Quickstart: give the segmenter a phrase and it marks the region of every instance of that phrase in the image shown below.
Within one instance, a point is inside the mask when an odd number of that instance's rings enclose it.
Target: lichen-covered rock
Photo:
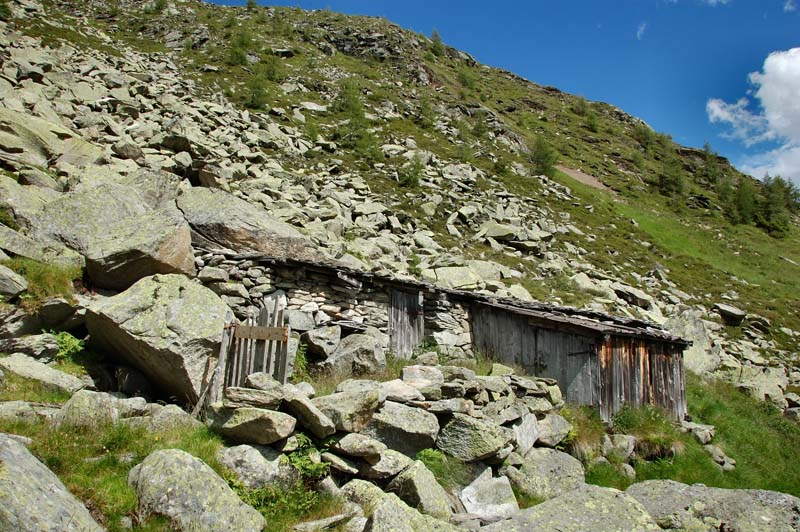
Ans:
[[[472,483],[463,489],[459,497],[467,512],[479,516],[483,523],[490,523],[510,517],[520,510],[508,477],[502,476],[493,479],[492,469],[487,467]]]
[[[323,369],[342,374],[358,374],[373,373],[385,368],[386,364],[385,354],[379,339],[374,336],[366,334],[351,334],[340,341],[335,350],[324,360],[319,364]]]
[[[305,332],[301,335],[301,341],[307,345],[309,355],[320,357],[325,359],[332,355],[340,343],[341,337],[341,327],[337,325],[333,326],[323,327]]]
[[[266,523],[260,513],[244,503],[210,467],[200,460],[180,449],[156,450],[130,471],[128,482],[135,490],[139,501],[139,510],[143,515],[154,514],[166,516],[182,531],[227,532],[233,531],[248,532],[261,532]]]
[[[552,447],[556,446],[568,436],[573,427],[568,421],[558,414],[549,413],[542,421],[538,422],[538,443],[545,446]]]
[[[331,443],[330,447],[338,453],[355,457],[375,457],[388,449],[386,445],[364,434],[350,433]]]
[[[296,424],[295,418],[282,412],[246,407],[231,409],[218,404],[211,405],[208,422],[211,428],[226,437],[238,443],[267,445],[286,438],[294,431]]]
[[[360,480],[352,480],[342,487],[342,493],[344,497],[362,507],[368,516],[368,521],[365,529],[374,532],[460,532],[460,529],[444,521],[423,514],[408,506],[394,494],[384,492],[378,487],[368,482]]]
[[[27,290],[28,284],[24,277],[20,276],[12,270],[5,266],[0,265],[0,295],[10,300]]]
[[[424,463],[417,460],[393,479],[387,487],[388,491],[396,493],[405,503],[422,513],[442,519],[448,519],[452,512],[450,506],[447,494]]]
[[[86,319],[92,342],[138,369],[163,392],[188,402],[196,401],[205,375],[208,357],[217,357],[224,325],[233,319],[230,309],[215,293],[182,275],[154,275],[141,280],[124,292],[89,306]]]
[[[756,532],[768,530],[772,532],[794,532],[800,529],[800,499],[788,494],[763,490],[727,489],[708,487],[700,484],[688,485],[670,480],[650,480],[634,484],[625,493],[640,502],[643,506],[663,528],[682,530],[745,532]]]
[[[297,470],[287,464],[282,464],[281,453],[269,447],[261,446],[240,445],[232,447],[223,447],[217,453],[216,457],[219,462],[233,472],[239,481],[249,488],[258,488],[271,484],[286,485],[297,476]]]
[[[310,399],[303,394],[290,388],[284,398],[284,408],[295,417],[302,426],[309,430],[312,434],[318,438],[324,438],[336,432],[336,428],[334,422],[324,413],[312,403]]]
[[[634,532],[659,531],[660,529],[641,504],[632,497],[612,488],[606,488],[590,485],[584,485],[579,488],[520,512],[511,518],[480,528],[481,532],[526,532],[543,530],[565,532]]]
[[[578,488],[584,483],[584,471],[582,463],[570,455],[556,450],[544,448],[533,448],[524,457],[523,462],[520,468],[510,467],[506,468],[506,474],[517,491],[533,498],[542,499],[549,499]]]
[[[401,453],[391,449],[386,449],[377,456],[369,456],[365,457],[365,462],[361,464],[359,473],[362,477],[373,480],[382,480],[394,477],[413,463],[412,459]]]
[[[44,359],[48,360],[53,358],[59,353],[59,347],[56,337],[52,334],[42,334],[25,336],[14,338],[0,339],[0,353],[21,353],[37,359]]]
[[[122,399],[108,393],[98,392],[83,389],[76,392],[63,406],[56,416],[56,420],[59,425],[65,427],[96,427],[115,423],[122,419],[133,417],[142,416],[148,413],[148,407],[146,401],[141,397]]]
[[[284,391],[280,385],[266,390],[242,387],[229,387],[225,389],[224,396],[224,401],[226,405],[232,407],[250,407],[268,409],[277,409],[282,403],[285,397]]]
[[[258,251],[269,255],[300,258],[314,258],[316,254],[309,241],[295,228],[268,215],[266,211],[259,207],[222,190],[199,187],[193,187],[183,191],[177,200],[178,207],[192,228],[202,239],[215,245],[239,251]]]
[[[375,411],[379,406],[379,395],[377,390],[371,390],[364,393],[354,392],[342,392],[316,398],[312,400],[312,404],[327,416],[334,423],[336,430],[350,432],[361,432],[371,420]]]
[[[412,457],[422,449],[433,447],[439,430],[439,424],[436,416],[421,409],[411,407],[398,403],[387,401],[380,410],[375,414],[367,427],[363,430],[364,434],[368,435],[385,444],[390,448]]]
[[[61,243],[85,256],[87,271],[96,286],[119,290],[125,289],[140,279],[154,274],[179,273],[194,275],[194,259],[189,226],[176,209],[153,209],[135,188],[109,182],[71,192],[48,203],[35,221],[35,233],[40,238]]]
[[[102,532],[102,528],[93,519],[84,505],[69,492],[58,478],[29,452],[24,445],[8,435],[0,433],[0,530],[19,532]]]
[[[464,414],[454,414],[452,419],[446,423],[439,434],[436,445],[440,450],[465,462],[471,462],[484,459],[493,456],[509,442],[509,437],[498,425],[477,419]]]
[[[24,378],[36,381],[46,388],[53,390],[71,394],[85,387],[87,383],[77,377],[55,369],[28,356],[19,353],[15,353],[5,357],[0,357],[0,368],[6,371],[17,375]]]

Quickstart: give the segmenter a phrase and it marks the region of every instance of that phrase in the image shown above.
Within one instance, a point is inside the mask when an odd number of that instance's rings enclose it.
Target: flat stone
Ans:
[[[387,486],[387,491],[396,493],[405,503],[422,513],[441,519],[448,519],[451,513],[448,495],[422,461],[417,460],[393,479]]]
[[[533,448],[524,456],[522,466],[518,469],[511,467],[507,468],[506,474],[519,493],[538,499],[549,499],[578,488],[584,483],[584,470],[582,464],[572,456],[563,452],[545,448]]]
[[[308,397],[298,392],[286,393],[284,400],[284,408],[297,419],[300,424],[311,432],[316,438],[324,438],[336,432],[336,427],[333,421],[315,405],[312,402]]]
[[[506,445],[509,439],[499,426],[492,423],[479,420],[463,414],[454,414],[451,420],[446,423],[439,434],[436,445],[442,451],[465,462],[472,462],[488,458],[494,455]]]
[[[27,379],[33,380],[50,389],[71,394],[87,386],[86,382],[74,376],[55,369],[21,353],[15,353],[6,357],[0,357],[0,368],[6,371]]]
[[[209,410],[209,418],[208,422],[211,428],[226,437],[239,443],[268,445],[286,438],[293,433],[297,421],[290,415],[280,412],[249,407],[230,409],[218,404],[214,404]]]
[[[520,510],[508,477],[502,476],[493,479],[491,468],[487,467],[473,482],[462,490],[459,497],[467,512],[479,516],[483,524],[490,523],[510,517]]]
[[[372,390],[365,393],[349,392],[342,392],[315,398],[311,403],[332,420],[337,430],[351,432],[361,432],[370,422],[375,411],[379,406],[379,395],[377,390]]]
[[[366,479],[375,480],[382,480],[391,478],[398,474],[413,463],[413,460],[404,454],[391,449],[387,449],[379,454],[377,457],[373,456],[366,457],[366,461],[360,466],[360,475]]]
[[[363,430],[364,434],[372,437],[393,449],[412,457],[416,455],[420,450],[433,447],[439,432],[439,424],[436,416],[421,409],[411,407],[398,403],[387,401],[379,411],[375,413],[370,422]]]
[[[387,450],[387,446],[383,443],[368,436],[363,434],[353,433],[349,433],[332,443],[330,447],[338,453],[356,457],[376,457]]]

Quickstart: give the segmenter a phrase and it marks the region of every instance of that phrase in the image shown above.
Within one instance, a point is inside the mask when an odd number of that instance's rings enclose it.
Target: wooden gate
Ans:
[[[226,388],[242,386],[247,376],[256,372],[265,372],[271,375],[280,383],[286,383],[290,376],[288,370],[288,346],[291,330],[287,323],[288,319],[277,298],[271,311],[265,305],[261,307],[258,316],[252,316],[240,324],[235,323],[226,324],[223,331],[219,355],[216,366],[207,385],[201,394],[194,411],[196,416],[204,405],[220,401]]]
[[[391,305],[389,311],[389,325],[390,347],[396,357],[406,359],[410,358],[415,348],[422,343],[424,336],[424,320],[423,297],[422,292],[409,292],[393,289],[391,297]]]

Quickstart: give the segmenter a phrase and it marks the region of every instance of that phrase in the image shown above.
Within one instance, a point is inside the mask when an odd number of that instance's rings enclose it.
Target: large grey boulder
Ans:
[[[568,436],[573,427],[567,420],[558,414],[552,413],[548,413],[542,421],[538,422],[538,443],[545,446],[552,447],[556,446]]]
[[[74,376],[53,368],[21,353],[14,353],[5,357],[0,357],[0,369],[17,375],[24,378],[36,381],[45,387],[49,389],[66,393],[71,394],[87,386],[86,382]]]
[[[506,474],[518,492],[537,499],[549,499],[578,488],[584,483],[584,470],[581,462],[567,453],[545,448],[533,448],[524,456],[524,460],[519,469],[512,467],[506,468]]]
[[[421,409],[411,407],[398,403],[387,401],[383,406],[380,411],[375,414],[363,433],[372,437],[386,445],[390,448],[412,457],[421,450],[433,447],[439,430],[439,424],[436,416]]]
[[[440,450],[465,462],[472,462],[491,457],[508,444],[510,439],[500,426],[490,422],[480,420],[464,414],[453,414],[452,419],[446,423],[439,434],[436,445]]]
[[[35,231],[39,238],[61,243],[86,257],[87,272],[97,286],[112,289],[125,289],[143,277],[161,273],[177,273],[194,274],[194,259],[189,226],[175,208],[154,209],[136,188],[110,182],[91,187],[82,187],[46,204],[35,223]]]
[[[85,263],[84,257],[78,253],[57,242],[42,242],[12,229],[0,223],[0,249],[10,254],[35,260],[40,262],[68,267],[82,268]]]
[[[331,356],[338,346],[341,339],[341,327],[337,325],[333,326],[323,327],[305,332],[301,336],[301,341],[307,345],[308,353],[310,355],[326,359]]]
[[[46,334],[32,335],[4,339],[0,339],[0,353],[21,353],[36,359],[43,359],[48,360],[52,359],[58,354],[59,350],[57,339],[53,334],[45,333]]]
[[[342,495],[348,500],[357,504],[363,508],[368,517],[368,522],[365,530],[372,532],[459,532],[460,529],[446,522],[421,513],[407,505],[393,493],[386,493],[373,484],[362,480],[352,480],[342,487]]]
[[[459,498],[467,512],[479,516],[483,523],[490,523],[510,517],[520,510],[508,477],[502,476],[493,479],[492,469],[487,467],[473,482],[462,490]]]
[[[336,430],[350,432],[361,432],[371,420],[376,409],[380,406],[378,390],[371,390],[363,393],[357,392],[342,392],[316,398],[311,400],[312,404],[328,417],[334,424]]]
[[[261,532],[266,524],[263,516],[253,508],[245,504],[211,468],[200,460],[181,450],[171,449],[152,452],[143,462],[131,469],[128,480],[138,496],[140,513],[162,515],[170,519],[180,531],[228,532],[234,530],[242,532]]]
[[[210,406],[208,421],[210,427],[224,436],[238,443],[268,445],[286,438],[291,435],[295,428],[296,422],[295,418],[282,412],[249,407],[235,408],[226,408],[218,403]]]
[[[669,318],[663,326],[673,334],[692,342],[684,351],[684,362],[687,369],[700,374],[716,370],[721,365],[721,348],[713,344],[711,327],[715,324],[705,321],[701,312],[693,308],[685,310],[679,314]]]
[[[8,435],[0,433],[0,463],[2,467],[0,478],[0,530],[19,532],[102,532],[103,528],[94,521],[86,507],[70,493],[58,478],[28,451],[24,445]]]
[[[297,476],[295,469],[287,463],[283,463],[281,453],[269,447],[262,446],[239,445],[232,447],[223,447],[217,453],[216,458],[220,463],[231,471],[242,484],[251,489],[263,487],[267,485],[284,485],[289,481]]]
[[[21,276],[7,267],[0,264],[0,296],[4,297],[8,299],[13,299],[28,289],[28,284],[24,277]]]
[[[103,300],[91,306],[85,319],[93,342],[107,352],[114,354],[143,373],[162,391],[183,401],[195,402],[200,392],[208,358],[217,356],[224,324],[232,320],[232,313],[222,300],[210,290],[181,275],[158,275],[140,280],[123,293]]]
[[[19,167],[28,166],[47,168],[50,164],[58,162],[67,162],[75,166],[81,166],[96,162],[103,153],[102,149],[81,139],[77,133],[68,129],[62,125],[47,121],[28,112],[22,113],[3,106],[0,110],[0,159]]]
[[[340,454],[355,457],[376,457],[387,450],[387,446],[375,439],[363,434],[353,433],[349,433],[330,444],[330,448]]]
[[[48,203],[58,198],[60,194],[52,190],[33,186],[24,186],[4,174],[0,174],[0,209],[12,218],[18,227],[28,229],[34,225],[37,217]]]
[[[223,247],[239,251],[257,251],[271,256],[304,258],[312,258],[318,256],[309,240],[293,227],[270,216],[261,208],[222,190],[197,187],[184,190],[178,198],[177,203],[198,239]]]
[[[361,464],[359,473],[364,478],[374,480],[382,480],[394,477],[412,464],[413,460],[404,454],[391,449],[386,449],[377,456],[369,456],[365,457],[365,462]]]
[[[525,532],[543,530],[565,532],[640,532],[661,530],[642,505],[633,498],[617,490],[590,485],[584,485],[579,488],[520,512],[511,518],[480,528],[481,532]]]
[[[324,360],[319,364],[322,368],[341,374],[364,374],[376,372],[386,367],[386,360],[384,351],[378,338],[374,336],[365,334],[352,334],[341,340],[335,350]]]
[[[109,425],[124,419],[143,416],[148,413],[148,405],[144,398],[138,397],[123,399],[108,393],[91,391],[84,389],[76,392],[63,406],[55,416],[55,420],[58,425],[63,427],[84,428],[92,428]]]
[[[316,406],[312,403],[310,399],[303,394],[290,388],[284,399],[284,408],[296,418],[301,425],[309,430],[312,434],[318,438],[324,438],[336,432],[336,428],[334,422]]]
[[[660,525],[679,530],[723,530],[731,532],[756,532],[764,530],[779,532],[793,532],[800,529],[800,499],[788,494],[763,490],[738,490],[709,487],[700,484],[688,485],[670,480],[649,480],[634,484],[626,490],[626,494],[639,501]]]
[[[424,463],[417,460],[393,479],[387,486],[387,490],[395,493],[407,504],[422,513],[442,519],[448,519],[452,512],[449,503],[448,495]]]

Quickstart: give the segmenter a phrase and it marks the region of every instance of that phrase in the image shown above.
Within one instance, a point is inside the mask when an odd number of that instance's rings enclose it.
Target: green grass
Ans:
[[[797,450],[800,446],[800,424],[787,419],[769,404],[753,399],[729,384],[719,381],[703,382],[698,376],[687,374],[687,397],[689,410],[696,422],[712,424],[716,427],[716,435],[712,443],[721,447],[727,455],[736,460],[736,470],[724,473],[690,434],[682,434],[677,437],[683,449],[677,455],[650,461],[636,461],[637,481],[652,479],[672,479],[688,484],[699,483],[724,488],[773,490],[800,496],[800,463],[797,459]],[[587,471],[587,482],[607,486],[622,488],[626,482],[613,466],[594,466]],[[662,422],[651,420],[648,415],[628,413],[628,423],[656,431]]]
[[[601,452],[603,437],[605,433],[605,426],[596,410],[585,405],[566,404],[559,413],[573,425],[572,436],[566,448],[569,453],[585,462],[589,461]]]
[[[645,459],[664,458],[672,456],[675,452],[682,450],[682,444],[679,433],[671,419],[663,410],[657,407],[648,405],[640,408],[625,406],[614,416],[613,425],[616,432],[635,436],[637,440],[636,447],[636,454]]]
[[[66,267],[52,264],[48,264],[21,257],[16,257],[2,262],[2,264],[24,277],[29,285],[26,293],[20,296],[26,308],[36,308],[46,299],[52,297],[60,297],[71,298],[74,293],[74,281],[80,280],[83,272],[77,267]]]
[[[450,489],[461,488],[468,485],[474,479],[476,474],[471,466],[436,449],[425,449],[417,452],[416,459],[422,461],[431,472],[439,483],[446,489]]]
[[[16,400],[41,403],[59,404],[63,404],[70,398],[70,394],[66,392],[54,389],[38,381],[22,377],[9,372],[5,372],[3,383],[0,386],[0,401],[12,401]]]
[[[631,480],[617,469],[613,464],[607,463],[598,463],[589,466],[586,470],[585,479],[587,483],[596,485],[615,488],[620,490],[624,490],[633,483]]]

